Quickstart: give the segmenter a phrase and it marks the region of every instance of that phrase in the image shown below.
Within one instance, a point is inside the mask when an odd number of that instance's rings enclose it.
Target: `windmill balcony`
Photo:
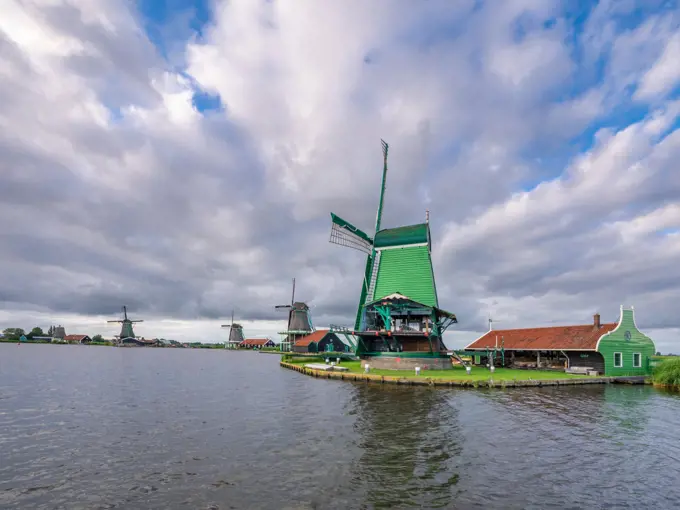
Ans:
[[[432,333],[431,329],[429,332],[424,330],[408,329],[396,329],[390,330],[372,329],[368,329],[363,331],[354,331],[350,334],[357,335],[363,335],[386,336],[401,336],[424,337],[428,337]]]

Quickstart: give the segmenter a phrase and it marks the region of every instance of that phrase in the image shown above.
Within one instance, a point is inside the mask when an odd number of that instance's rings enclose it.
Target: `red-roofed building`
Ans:
[[[275,347],[276,345],[271,339],[267,338],[253,338],[249,339],[245,339],[239,344],[239,348],[253,349],[257,349]]]
[[[501,340],[506,351],[551,351],[555,350],[570,351],[595,350],[598,341],[602,335],[615,329],[616,323],[596,325],[581,325],[502,330],[491,330],[468,346],[466,350],[485,350],[496,346],[500,347]]]
[[[293,352],[304,353],[331,352],[346,352],[349,348],[337,335],[329,330],[317,330],[298,339],[293,346]]]
[[[621,308],[620,320],[616,323],[600,323],[600,314],[595,314],[593,324],[516,329],[490,330],[465,348],[466,351],[475,351],[475,358],[485,365],[494,351],[504,349],[505,366],[558,367],[589,369],[607,375],[644,375],[649,373],[649,358],[655,354],[654,342],[637,329],[632,308],[628,309]]]
[[[64,337],[64,341],[68,343],[81,344],[91,343],[91,338],[87,335],[65,335]]]

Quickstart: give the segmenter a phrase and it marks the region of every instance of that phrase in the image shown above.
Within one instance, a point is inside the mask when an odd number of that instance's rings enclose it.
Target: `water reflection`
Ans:
[[[599,385],[588,385],[580,387],[524,389],[520,391],[510,390],[506,392],[489,393],[488,398],[504,408],[507,413],[524,419],[537,420],[547,420],[551,423],[569,426],[574,433],[588,434],[606,422],[610,430],[617,426],[616,433],[632,433],[644,429],[649,418],[647,400],[655,393],[649,386]]]
[[[654,390],[648,387],[600,385],[568,388],[540,388],[500,392],[487,391],[452,396],[453,404],[468,410],[458,415],[461,428],[464,432],[466,457],[471,460],[462,479],[464,488],[476,487],[483,492],[487,508],[517,508],[528,509],[602,507],[617,508],[653,508],[668,499],[678,500],[678,490],[671,494],[654,494],[651,487],[659,487],[659,477],[666,478],[663,484],[672,483],[668,473],[650,476],[662,451],[675,448],[678,437],[670,444],[668,424],[658,426],[659,436],[650,433],[659,419],[659,407]],[[465,489],[458,499],[461,504],[479,504],[479,494]]]
[[[354,469],[353,484],[363,487],[367,502],[377,508],[389,507],[422,506],[428,508],[442,508],[451,506],[459,476],[459,464],[463,448],[457,420],[458,409],[449,405],[447,393],[430,389],[391,387],[377,387],[356,385],[353,411],[357,416],[354,428],[361,454]]]

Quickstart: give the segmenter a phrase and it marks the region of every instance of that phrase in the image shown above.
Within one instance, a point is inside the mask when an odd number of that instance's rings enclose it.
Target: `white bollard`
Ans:
[[[419,367],[415,367],[415,373],[417,377],[420,373],[421,368]]]
[[[493,373],[495,369],[496,368],[492,365],[490,368],[490,372]]]
[[[369,364],[365,364],[365,373],[369,373],[370,369],[370,368]]]
[[[340,357],[336,358],[336,363],[339,364],[340,364],[340,358],[338,358]]]
[[[471,373],[471,367],[469,366],[464,367],[466,368],[466,371],[469,376]]]
[[[328,364],[329,364],[329,360],[330,362],[329,358],[325,358],[325,363]]]

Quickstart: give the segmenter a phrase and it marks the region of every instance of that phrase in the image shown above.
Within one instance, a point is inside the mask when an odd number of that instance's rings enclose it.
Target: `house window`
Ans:
[[[638,368],[642,367],[641,366],[641,353],[633,353],[633,367]]]
[[[615,352],[614,355],[614,367],[615,367],[619,368],[623,366],[622,363],[622,353],[620,352]]]

